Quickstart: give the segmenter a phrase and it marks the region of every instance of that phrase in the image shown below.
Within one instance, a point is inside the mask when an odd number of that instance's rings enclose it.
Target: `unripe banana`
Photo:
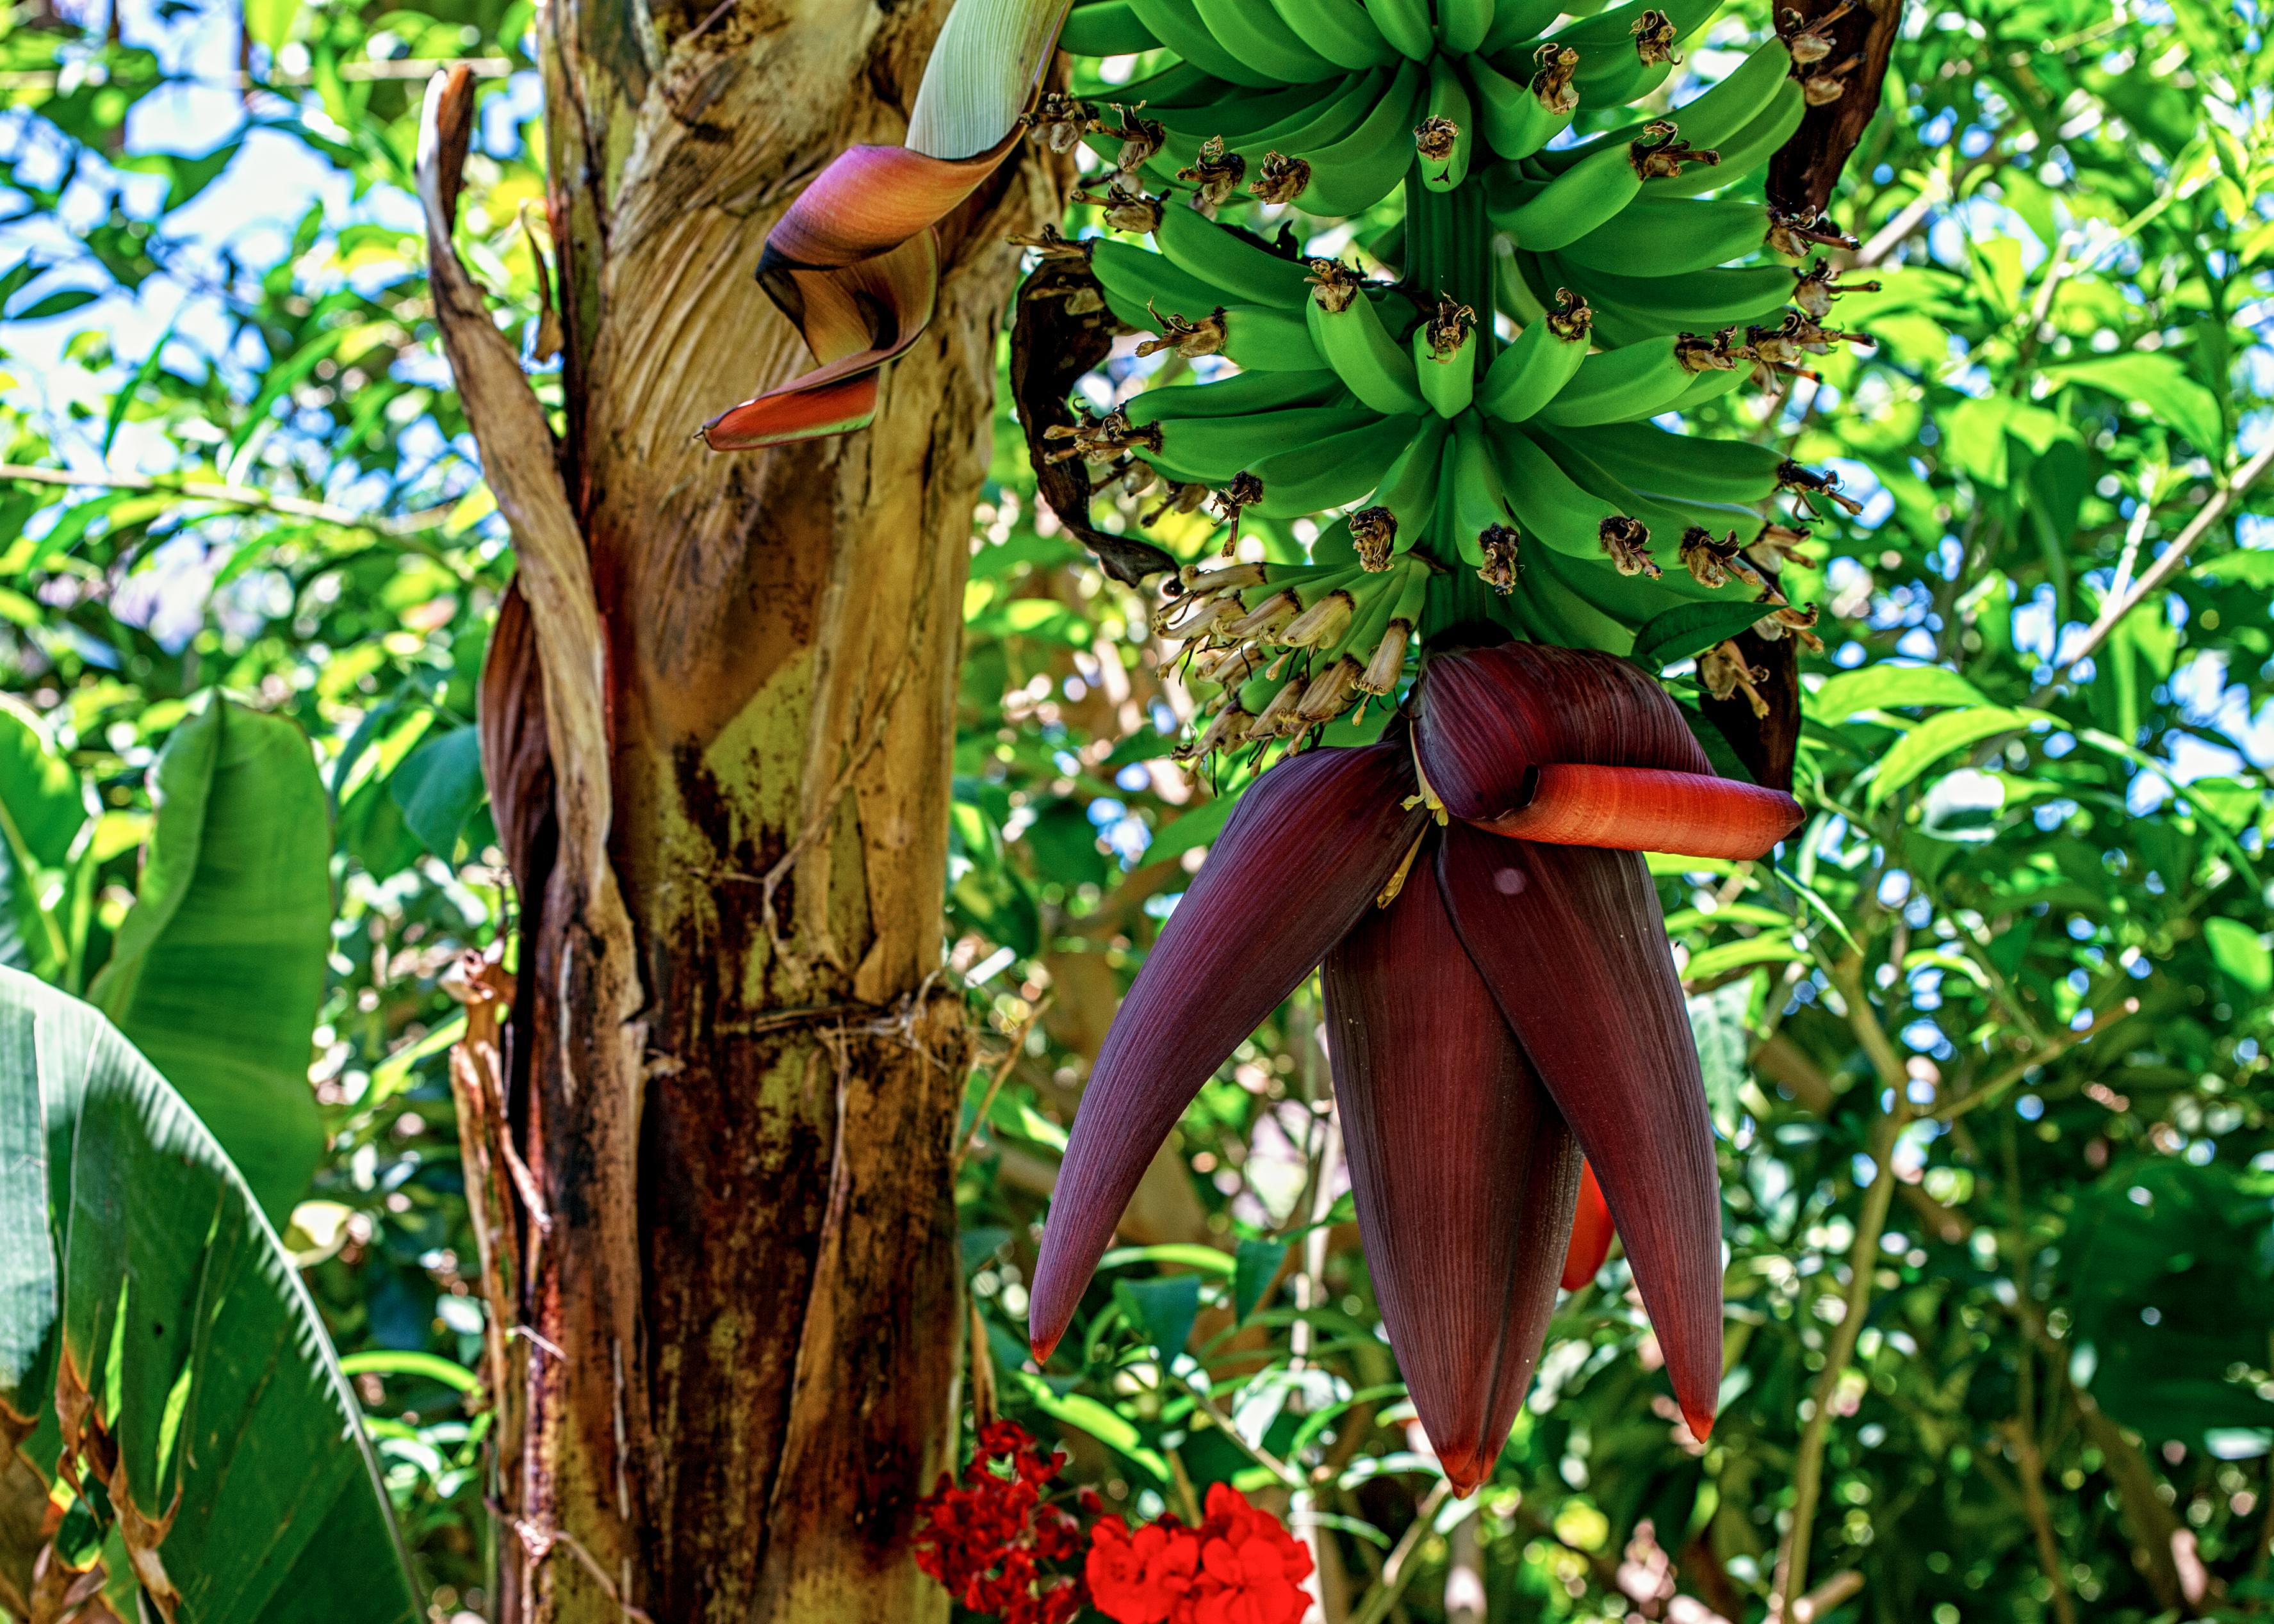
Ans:
[[[1742,365],[1729,372],[1709,372],[1700,374],[1674,402],[1669,410],[1686,412],[1736,391],[1752,381],[1752,367]]]
[[[1194,0],[1197,14],[1216,41],[1229,51],[1283,82],[1299,84],[1339,78],[1345,70],[1306,43],[1269,4],[1254,4],[1254,0]]]
[[[1138,18],[1129,0],[1095,0],[1091,3],[1076,6],[1068,13],[1058,40],[1059,47],[1072,54],[1098,56],[1140,53],[1158,49],[1161,43]]]
[[[1681,275],[1630,275],[1585,267],[1565,255],[1544,256],[1544,274],[1582,288],[1600,313],[1609,312],[1662,331],[1683,328],[1701,332],[1755,324],[1773,324],[1775,314],[1789,301],[1795,286],[1791,271],[1782,265],[1704,268]]]
[[[1449,299],[1441,299],[1435,314],[1415,329],[1412,343],[1420,392],[1440,416],[1455,418],[1470,407],[1474,396],[1476,365],[1476,312]]]
[[[1471,57],[1466,65],[1481,134],[1496,156],[1509,161],[1530,157],[1570,125],[1576,101],[1568,105],[1551,105],[1528,83],[1519,83],[1501,72],[1481,56]]]
[[[1536,415],[1541,423],[1556,425],[1581,426],[1651,417],[1672,405],[1700,371],[1720,364],[1713,342],[1687,334],[1668,338],[1653,339],[1592,355],[1580,364],[1570,381]]]
[[[1566,10],[1565,0],[1498,0],[1492,25],[1479,49],[1484,54],[1497,55],[1542,34]]]
[[[1492,28],[1495,11],[1495,0],[1437,0],[1437,31],[1443,52],[1454,56],[1465,56],[1478,49]]]
[[[1581,449],[1631,485],[1713,502],[1766,502],[1775,494],[1784,455],[1782,448],[1746,440],[1671,433],[1645,422],[1555,431],[1555,438]]]
[[[1482,566],[1487,559],[1479,539],[1491,527],[1508,524],[1513,518],[1482,420],[1472,411],[1455,419],[1452,461],[1452,525],[1455,543],[1464,561],[1472,566]]]
[[[1349,395],[1339,377],[1329,369],[1308,372],[1245,372],[1209,383],[1192,383],[1150,388],[1133,397],[1120,410],[1133,425],[1174,421],[1229,417],[1283,408],[1326,407],[1344,404]]]
[[[1634,158],[1633,145],[1604,148],[1570,169],[1510,209],[1492,214],[1493,223],[1511,235],[1519,247],[1543,252],[1558,248],[1596,229],[1632,201],[1641,190],[1643,175]]]
[[[1196,280],[1221,289],[1219,303],[1294,306],[1310,294],[1309,272],[1304,261],[1283,258],[1240,232],[1208,220],[1195,210],[1172,204],[1163,208],[1152,236],[1163,256]]]
[[[1426,61],[1435,53],[1436,43],[1427,0],[1366,0],[1367,12],[1388,42],[1404,56],[1418,62]]]
[[[1443,452],[1450,433],[1447,419],[1432,414],[1424,416],[1372,493],[1369,512],[1384,511],[1392,522],[1391,538],[1383,551],[1407,552],[1428,532],[1437,506]]]
[[[1558,552],[1590,561],[1604,557],[1605,531],[1627,517],[1616,506],[1598,499],[1575,484],[1523,427],[1489,424],[1487,428],[1506,499],[1523,530]]]
[[[1271,0],[1282,20],[1321,54],[1345,69],[1357,70],[1380,65],[1397,55],[1368,14],[1361,0]]]
[[[1220,351],[1245,369],[1275,371],[1310,371],[1325,365],[1310,339],[1306,325],[1299,309],[1246,304],[1227,308],[1223,314],[1224,334]]]
[[[1489,365],[1476,403],[1487,415],[1506,422],[1520,422],[1535,415],[1564,388],[1587,356],[1593,319],[1585,303],[1561,289],[1557,308],[1529,325]]]
[[[1226,301],[1222,292],[1177,267],[1162,254],[1128,244],[1102,237],[1092,244],[1090,268],[1114,314],[1131,326],[1146,328],[1156,327],[1156,314],[1178,316],[1191,321],[1201,320]]]
[[[1203,21],[1193,0],[1129,0],[1133,12],[1148,31],[1191,64],[1230,84],[1261,88],[1282,83],[1260,65],[1247,63],[1219,42]]]
[[[1295,445],[1381,425],[1381,416],[1362,406],[1320,408],[1277,408],[1231,417],[1180,418],[1161,422],[1157,460],[1186,474],[1195,474],[1211,483],[1225,480],[1244,470],[1259,469],[1261,462]]]
[[[1717,147],[1718,164],[1690,166],[1675,176],[1654,177],[1646,183],[1654,195],[1663,197],[1692,196],[1736,184],[1750,177],[1790,139],[1806,111],[1804,97],[1797,82],[1788,79],[1778,83],[1765,110],[1736,134]]]
[[[1314,149],[1298,153],[1313,164],[1313,179],[1304,199],[1306,208],[1318,214],[1353,216],[1361,214],[1401,182],[1412,162],[1412,130],[1419,118],[1429,77],[1420,63],[1406,60],[1362,122],[1347,135]]]
[[[1314,296],[1306,304],[1305,314],[1314,345],[1360,402],[1382,412],[1398,415],[1419,413],[1429,408],[1419,387],[1410,348],[1390,334],[1363,284],[1333,261],[1320,260]]]
[[[1731,140],[1772,106],[1780,85],[1788,77],[1792,64],[1791,52],[1782,39],[1773,35],[1719,83],[1665,116],[1679,128],[1683,140],[1698,148],[1716,148]]]
[[[1252,470],[1263,483],[1264,497],[1256,510],[1268,516],[1297,517],[1354,502],[1375,487],[1419,423],[1417,417],[1380,419],[1370,425],[1306,443],[1291,442],[1290,447],[1254,462]]]
[[[1560,250],[1561,259],[1594,272],[1616,274],[1637,280],[1677,277],[1723,265],[1762,251],[1769,227],[1766,205],[1743,198],[1703,201],[1655,199],[1645,188],[1644,194],[1600,227]]]
[[[1450,191],[1465,178],[1470,166],[1474,119],[1470,95],[1450,59],[1440,54],[1431,60],[1429,91],[1425,117],[1415,128],[1419,172],[1427,189],[1436,192]]]

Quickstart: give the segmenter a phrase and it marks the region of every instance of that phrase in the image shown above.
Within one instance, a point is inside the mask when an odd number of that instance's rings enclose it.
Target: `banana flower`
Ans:
[[[1456,1490],[1466,1494],[1491,1472],[1537,1362],[1559,1280],[1599,1265],[1610,1232],[1590,1214],[1585,1241],[1573,1231],[1585,1153],[1655,1327],[1676,1400],[1696,1437],[1711,1430],[1722,1371],[1721,1234],[1713,1141],[1697,1052],[1643,850],[1758,858],[1799,823],[1799,805],[1781,793],[1716,777],[1665,690],[1631,664],[1599,653],[1514,643],[1432,659],[1410,732],[1370,747],[1313,749],[1277,763],[1249,789],[1157,941],[1108,1034],[1073,1128],[1032,1286],[1029,1333],[1039,1358],[1057,1345],[1143,1170],[1201,1085],[1314,967],[1321,967],[1329,1055],[1361,1232],[1384,1322],[1420,1417]]]

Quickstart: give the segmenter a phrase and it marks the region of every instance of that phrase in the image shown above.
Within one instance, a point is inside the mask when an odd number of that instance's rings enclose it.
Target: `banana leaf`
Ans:
[[[80,1490],[49,1563],[64,1559],[73,1516],[106,1524],[155,1617],[255,1624],[409,1624],[418,1617],[412,1583],[353,1396],[294,1267],[227,1154],[167,1080],[94,1009],[19,973],[0,968],[0,1435],[50,1484],[68,1458]],[[24,1582],[33,1560],[14,1524],[0,1548],[0,1593]]]

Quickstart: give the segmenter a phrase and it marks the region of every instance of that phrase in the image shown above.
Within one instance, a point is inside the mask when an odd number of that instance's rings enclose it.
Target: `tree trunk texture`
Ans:
[[[448,242],[472,94],[463,76],[432,93],[422,163],[439,320],[491,482],[515,534],[520,574],[494,641],[483,692],[484,761],[524,911],[516,999],[498,1087],[508,1127],[494,1159],[526,1179],[490,1244],[516,1300],[492,1305],[510,1332],[493,1373],[520,1447],[500,1468],[501,1620],[882,1620],[945,1615],[945,1598],[907,1559],[911,1507],[949,1462],[963,1329],[949,1169],[968,1050],[960,995],[938,984],[951,745],[970,513],[989,458],[997,334],[1017,268],[1004,236],[1057,213],[1056,183],[1033,161],[1009,165],[943,233],[943,290],[930,329],[890,371],[874,428],[841,439],[720,456],[690,438],[704,417],[811,365],[800,339],[750,280],[765,232],[804,182],[847,144],[897,141],[946,2],[553,0],[539,18],[566,405],[556,438]]]

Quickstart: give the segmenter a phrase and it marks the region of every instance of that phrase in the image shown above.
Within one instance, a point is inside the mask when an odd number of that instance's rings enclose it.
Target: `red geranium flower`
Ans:
[[[1044,1565],[1071,1561],[1080,1551],[1080,1525],[1070,1514],[1043,1498],[1063,1466],[1063,1457],[1045,1450],[1018,1424],[998,1421],[983,1427],[961,1487],[943,1477],[937,1489],[918,1503],[913,1555],[921,1571],[937,1581],[968,1610],[998,1616],[1006,1624],[1068,1624],[1083,1604],[1081,1576],[1054,1572]]]
[[[1208,1492],[1206,1519],[1198,1530],[1186,1529],[1172,1515],[1129,1531],[1118,1518],[1102,1521],[1095,1529],[1086,1575],[1094,1605],[1118,1624],[1299,1624],[1310,1601],[1300,1583],[1312,1572],[1312,1556],[1269,1513],[1254,1507],[1230,1485],[1216,1484]]]
[[[1104,1519],[1096,1526],[1085,1571],[1093,1605],[1118,1624],[1164,1624],[1182,1606],[1201,1559],[1201,1536],[1169,1518],[1129,1530],[1118,1517]]]

